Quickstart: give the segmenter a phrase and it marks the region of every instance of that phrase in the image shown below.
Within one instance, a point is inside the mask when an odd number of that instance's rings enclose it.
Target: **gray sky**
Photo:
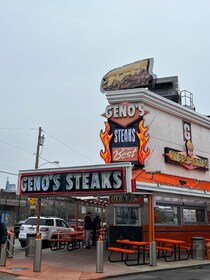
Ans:
[[[195,107],[197,112],[206,115],[210,115],[209,101],[209,89],[210,39],[209,35],[210,25],[210,0],[176,0],[172,1],[164,0],[117,0],[111,1],[97,0],[35,0],[0,0],[0,95],[1,99],[0,122],[0,170],[16,174],[20,170],[34,168],[36,147],[39,127],[43,129],[45,136],[45,141],[40,160],[40,166],[46,162],[43,158],[51,162],[57,160],[62,167],[96,164],[104,163],[100,157],[99,152],[103,147],[99,135],[100,130],[104,128],[104,119],[100,116],[104,111],[107,101],[105,97],[100,91],[100,83],[103,76],[112,69],[141,59],[154,57],[154,67],[153,72],[159,77],[178,76],[180,90],[187,90],[193,93]],[[0,188],[4,187],[8,176],[10,183],[17,183],[17,177],[0,172]],[[49,164],[44,167],[56,167]]]

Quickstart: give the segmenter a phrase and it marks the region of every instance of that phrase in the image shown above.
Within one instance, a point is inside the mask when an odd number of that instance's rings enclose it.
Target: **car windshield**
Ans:
[[[20,222],[16,222],[15,225],[21,225],[26,221],[18,221]]]
[[[35,218],[31,218],[27,219],[24,223],[24,224],[29,225],[36,225],[36,223],[37,219]],[[42,225],[45,225],[46,223],[46,219],[40,218],[40,223],[38,224]]]

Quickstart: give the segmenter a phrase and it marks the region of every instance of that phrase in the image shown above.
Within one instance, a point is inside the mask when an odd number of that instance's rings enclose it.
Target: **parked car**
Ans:
[[[18,238],[19,233],[21,225],[26,221],[24,220],[22,221],[20,221],[14,224],[14,229],[15,237]]]
[[[50,246],[50,242],[49,239],[51,239],[53,233],[59,231],[73,231],[74,229],[69,227],[68,223],[64,220],[60,218],[54,217],[40,217],[39,228],[39,233],[41,234],[42,244],[43,248],[46,248]],[[18,238],[20,243],[22,247],[26,247],[27,235],[30,234],[36,234],[36,229],[37,217],[29,217],[21,226],[20,228],[20,232]]]
[[[77,229],[76,226],[76,219],[70,219],[68,223],[71,228],[73,228],[76,232],[76,230],[81,231],[83,231],[83,222],[85,222],[81,219],[78,219],[77,222]]]

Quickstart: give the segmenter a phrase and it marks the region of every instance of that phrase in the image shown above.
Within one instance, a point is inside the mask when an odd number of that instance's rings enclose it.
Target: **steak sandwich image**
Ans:
[[[129,64],[123,66],[112,70],[107,73],[102,79],[101,86],[101,90],[102,92],[113,91],[124,89],[129,89],[143,87],[147,87],[151,88],[153,85],[157,76],[152,73],[153,64],[154,60],[153,58],[149,58],[149,59],[140,60],[133,63]]]

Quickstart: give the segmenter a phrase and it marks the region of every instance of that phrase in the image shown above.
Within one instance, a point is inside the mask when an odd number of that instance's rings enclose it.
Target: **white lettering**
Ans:
[[[47,191],[49,188],[50,184],[49,180],[49,176],[47,175],[43,176],[42,179],[41,183],[42,189],[43,191]],[[33,179],[32,176],[31,178]]]
[[[40,176],[36,176],[35,178],[34,176],[34,191],[41,191],[41,177]]]
[[[92,174],[91,187],[89,188],[94,189],[100,189],[100,187],[99,174],[95,172]]]
[[[54,185],[53,186],[53,191],[55,191],[59,190],[61,186],[61,182],[59,181],[60,179],[60,174],[56,174],[55,176],[54,174],[53,181]]]
[[[114,132],[114,142],[117,143],[130,143],[130,142],[134,143],[136,140],[136,133],[135,128],[130,128],[128,129],[115,129]]]
[[[119,171],[115,171],[113,174],[113,178],[115,182],[114,184],[113,182],[113,187],[114,189],[118,189],[122,187],[122,185],[121,172]]]
[[[45,174],[38,176],[23,176],[21,180],[22,182],[21,189],[22,187],[22,192],[28,193],[27,192],[33,193],[38,192],[61,192],[72,191],[72,194],[74,191],[101,190],[108,190],[121,189],[123,180],[121,170],[104,170],[106,171],[85,172],[75,173],[71,172],[66,174],[63,173],[59,174],[58,173],[54,174]]]
[[[110,178],[111,172],[109,171],[105,172],[103,172],[101,176],[102,178],[101,177],[102,181],[102,184],[101,188],[104,189],[111,189],[112,187],[110,182]]]
[[[75,185],[76,190],[79,190],[80,189],[80,185],[81,173],[76,173],[78,174],[74,174],[75,181],[76,187]]]
[[[134,104],[129,104],[127,109],[128,113],[128,114],[129,117],[133,117],[135,115],[135,111],[136,109]]]
[[[23,177],[22,180],[22,192],[26,192],[27,191],[28,181],[28,177]]]
[[[105,115],[108,119],[112,117],[117,118],[124,118],[128,116],[131,117],[135,116],[136,110],[138,110],[138,114],[139,116],[143,116],[145,112],[144,110],[144,106],[142,103],[138,103],[134,104],[135,103],[131,103],[127,104],[111,105],[106,106],[105,111]]]
[[[112,116],[112,107],[113,106],[110,105],[106,106],[105,113],[105,114],[107,118],[111,118]]]
[[[72,177],[73,179],[73,174],[67,174],[66,179],[67,185],[66,186],[66,190],[72,190],[74,185],[73,184]]]
[[[90,177],[89,179],[90,174],[88,173],[83,173],[82,176],[82,189],[87,190],[89,189]]]

